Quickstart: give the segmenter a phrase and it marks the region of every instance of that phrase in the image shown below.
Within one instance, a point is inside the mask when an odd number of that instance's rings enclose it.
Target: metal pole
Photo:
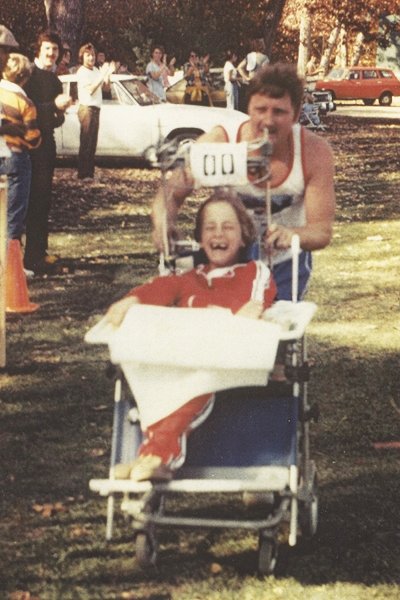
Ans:
[[[266,231],[269,232],[272,222],[272,203],[271,196],[270,175],[268,178],[266,185]],[[273,255],[273,248],[267,248],[267,260],[268,266],[272,273],[273,263],[272,257]]]
[[[6,265],[7,243],[7,176],[3,175],[0,175],[0,368],[4,368],[6,365]]]
[[[298,300],[299,276],[299,263],[300,243],[300,239],[298,234],[294,234],[291,241],[292,261],[292,302],[296,304]]]

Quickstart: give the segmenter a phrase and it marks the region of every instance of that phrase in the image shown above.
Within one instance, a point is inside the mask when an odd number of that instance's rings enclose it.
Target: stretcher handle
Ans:
[[[300,238],[298,234],[293,234],[291,241],[292,263],[292,302],[297,303],[298,299],[299,277],[299,265],[300,243]]]

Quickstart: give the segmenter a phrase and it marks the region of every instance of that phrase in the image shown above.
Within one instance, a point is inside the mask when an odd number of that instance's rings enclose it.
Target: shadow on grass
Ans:
[[[111,436],[112,384],[106,378],[102,362],[95,363],[75,361],[66,365],[41,365],[30,382],[15,388],[10,379],[0,423],[3,434],[1,439],[5,488],[1,503],[4,515],[8,515],[2,526],[18,557],[34,555],[32,566],[23,570],[24,560],[15,561],[14,555],[1,557],[12,584],[39,585],[41,579],[35,576],[35,565],[40,562],[46,570],[48,580],[67,587],[78,586],[99,589],[115,584],[151,584],[175,585],[179,582],[197,582],[209,575],[210,564],[216,563],[222,566],[222,578],[255,576],[257,559],[256,550],[256,535],[220,532],[160,530],[159,570],[143,573],[135,563],[133,538],[129,523],[117,517],[115,542],[104,542],[105,501],[96,498],[87,490],[90,477],[103,477],[107,472],[109,445]],[[320,526],[317,536],[307,548],[301,544],[287,553],[278,577],[292,577],[305,586],[339,582],[361,583],[368,586],[380,583],[395,583],[400,576],[397,554],[400,533],[395,530],[400,489],[395,451],[379,454],[370,446],[368,435],[385,435],[389,409],[378,402],[364,410],[364,390],[354,393],[354,380],[347,379],[348,390],[337,388],[337,398],[330,397],[329,384],[319,381],[322,421],[316,428],[313,444],[321,475],[320,500]],[[47,520],[33,513],[32,504],[45,502],[63,502],[69,511],[54,514]],[[348,373],[356,368],[344,358],[344,365],[333,352],[328,371]],[[395,356],[383,357],[379,365],[380,373],[392,372]],[[373,361],[365,359],[358,364],[358,380],[373,368]],[[80,539],[69,537],[70,532],[85,526],[91,534]],[[366,438],[361,435],[368,422],[373,425]],[[44,531],[38,539],[34,536],[38,529]],[[27,539],[33,547],[27,554]],[[227,512],[234,506],[228,503]]]

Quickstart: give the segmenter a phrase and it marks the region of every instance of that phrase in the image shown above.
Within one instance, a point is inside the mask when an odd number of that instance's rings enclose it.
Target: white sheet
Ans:
[[[146,427],[171,413],[191,399],[202,394],[245,385],[266,385],[269,373],[273,369],[281,328],[277,324],[235,316],[227,309],[191,309],[136,305],[129,310],[121,326],[115,329],[101,322],[89,331],[85,338],[88,343],[108,343],[112,362],[121,366],[137,402],[141,417],[142,427]]]

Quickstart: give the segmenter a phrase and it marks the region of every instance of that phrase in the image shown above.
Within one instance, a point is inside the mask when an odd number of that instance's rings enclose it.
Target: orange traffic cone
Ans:
[[[25,273],[24,273],[22,257],[20,241],[16,239],[11,239],[8,244],[6,271],[6,311],[9,313],[32,313],[38,309],[39,305],[29,301],[28,291]]]

